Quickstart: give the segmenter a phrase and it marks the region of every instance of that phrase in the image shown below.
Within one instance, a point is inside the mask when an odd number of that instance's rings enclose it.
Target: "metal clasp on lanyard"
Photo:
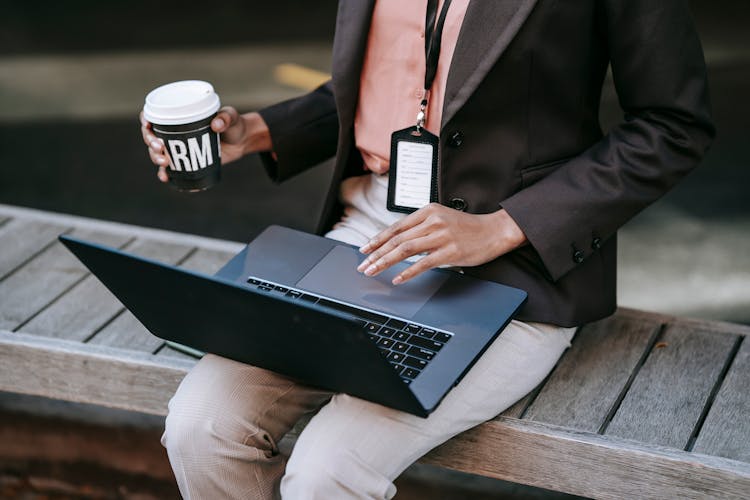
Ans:
[[[416,123],[417,133],[421,133],[422,127],[423,129],[425,124],[426,118],[426,113],[427,99],[424,99],[420,104],[419,112],[417,114],[416,119]]]

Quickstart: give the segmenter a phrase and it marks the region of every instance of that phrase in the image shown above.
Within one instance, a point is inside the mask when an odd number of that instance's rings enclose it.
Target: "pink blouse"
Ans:
[[[427,0],[376,0],[361,77],[359,97],[354,126],[355,140],[364,160],[365,168],[379,174],[387,173],[389,166],[391,132],[415,125],[417,112],[424,93],[425,51],[424,31]],[[452,57],[469,0],[453,0],[447,14],[443,31],[437,71],[429,98],[425,128],[435,134],[439,134],[445,87]],[[442,9],[442,0],[437,8]]]

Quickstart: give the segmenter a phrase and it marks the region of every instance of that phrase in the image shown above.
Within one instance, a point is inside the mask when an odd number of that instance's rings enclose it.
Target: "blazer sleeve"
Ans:
[[[660,197],[699,162],[715,135],[711,117],[705,65],[701,46],[685,0],[605,0],[603,14],[614,82],[624,119],[600,141],[541,180],[504,200],[501,204],[521,228],[542,259],[553,280],[557,280],[594,253],[599,246],[629,219]]]
[[[261,159],[269,176],[276,182],[281,182],[333,156],[336,152],[338,136],[338,118],[330,81],[308,94],[273,105],[258,111],[269,128],[273,147],[273,153],[261,153]]]

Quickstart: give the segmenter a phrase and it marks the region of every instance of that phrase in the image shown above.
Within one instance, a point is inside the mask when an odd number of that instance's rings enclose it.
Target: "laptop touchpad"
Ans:
[[[412,317],[440,287],[449,278],[446,272],[426,272],[401,285],[395,286],[391,284],[392,279],[410,264],[400,263],[374,277],[367,277],[355,269],[366,256],[353,248],[342,246],[334,246],[296,285],[311,292],[360,306],[408,318]]]

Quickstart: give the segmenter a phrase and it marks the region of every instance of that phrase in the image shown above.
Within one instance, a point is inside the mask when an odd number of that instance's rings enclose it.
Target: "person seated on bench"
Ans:
[[[240,114],[232,107],[222,108],[211,127],[222,134],[222,160],[227,163],[259,151],[270,175],[280,182],[336,154],[335,168],[318,229],[326,236],[360,246],[369,257],[361,271],[371,276],[408,257],[426,254],[396,278],[396,286],[428,268],[457,265],[466,273],[525,289],[530,297],[519,314],[429,418],[424,419],[345,395],[307,387],[280,375],[208,354],[195,365],[171,400],[163,441],[184,498],[270,498],[279,493],[286,498],[391,498],[395,493],[394,478],[422,455],[453,436],[501,413],[542,381],[570,343],[577,326],[607,316],[615,310],[616,229],[664,193],[698,163],[714,136],[702,50],[685,1],[615,0],[564,3],[528,0],[501,2],[377,0],[340,2],[333,52],[333,80],[309,94],[256,112]],[[386,210],[391,133],[414,125],[426,115],[423,128],[439,137],[438,203],[432,203],[406,216]],[[609,63],[626,119],[603,137],[598,118],[601,89]],[[143,120],[142,134],[161,181],[168,180],[166,151]],[[317,412],[300,436],[287,463],[276,445],[303,415]]]

